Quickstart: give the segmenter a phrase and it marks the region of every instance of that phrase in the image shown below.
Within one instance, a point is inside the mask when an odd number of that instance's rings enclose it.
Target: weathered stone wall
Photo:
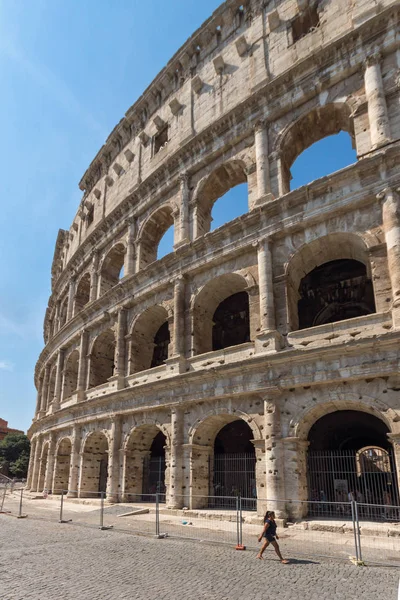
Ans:
[[[309,428],[323,415],[336,410],[357,410],[373,414],[385,423],[400,470],[399,336],[400,312],[400,120],[399,85],[400,77],[399,4],[393,0],[356,2],[320,0],[316,14],[308,0],[271,2],[229,0],[188,40],[119,123],[82,178],[83,199],[69,231],[59,232],[52,269],[52,292],[44,323],[45,346],[36,365],[37,407],[30,433],[33,445],[28,484],[34,490],[68,487],[70,495],[86,495],[105,486],[110,501],[143,493],[143,469],[158,431],[165,435],[165,477],[167,506],[205,506],[211,485],[215,439],[222,426],[242,418],[251,428],[256,459],[256,487],[260,512],[268,504],[280,511],[302,514],[298,504],[288,507],[287,502],[307,499],[306,462]],[[299,330],[298,307],[300,281],[316,267],[338,259],[359,260],[372,284],[376,313]],[[357,163],[296,190],[290,190],[290,170],[297,157],[314,142],[340,131],[348,132],[357,153]],[[213,351],[213,316],[221,302],[240,291],[249,295],[249,342]],[[211,210],[216,200],[234,186],[248,182],[248,213],[211,232]],[[170,339],[166,363],[151,369],[156,332],[167,323]],[[174,225],[174,251],[157,261],[157,245],[168,227]]]

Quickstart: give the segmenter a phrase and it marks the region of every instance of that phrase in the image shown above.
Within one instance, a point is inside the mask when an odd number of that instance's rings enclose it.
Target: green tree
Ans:
[[[8,474],[14,477],[21,478],[25,478],[27,474],[30,451],[30,443],[28,438],[25,434],[13,433],[9,433],[0,443],[0,471],[8,471]]]

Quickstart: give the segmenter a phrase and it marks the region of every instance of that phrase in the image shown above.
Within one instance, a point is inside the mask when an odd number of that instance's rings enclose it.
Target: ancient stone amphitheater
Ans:
[[[169,508],[225,506],[223,496],[244,496],[250,508],[263,511],[266,499],[283,517],[304,514],[306,500],[339,500],[352,491],[377,505],[397,501],[400,469],[400,18],[399,0],[228,0],[190,37],[116,126],[80,181],[83,198],[69,230],[59,230],[52,268],[52,291],[44,321],[45,346],[36,365],[37,406],[29,435],[33,443],[27,488],[84,497],[104,490],[109,501],[142,499],[158,491]],[[292,164],[307,147],[343,130],[350,137],[357,156],[353,164],[295,190],[290,187]],[[211,212],[216,201],[235,186],[248,183],[248,212],[211,232]],[[158,259],[159,240],[172,225],[174,230],[173,251]]]

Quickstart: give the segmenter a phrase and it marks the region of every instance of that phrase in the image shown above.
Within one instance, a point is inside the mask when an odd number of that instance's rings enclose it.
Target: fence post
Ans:
[[[60,512],[60,516],[59,523],[67,523],[72,521],[72,519],[64,520],[63,517],[63,513],[64,495],[64,490],[61,490],[61,495]]]
[[[242,536],[243,531],[242,512],[242,498],[240,494],[239,497],[239,523],[240,541],[240,545],[243,546],[243,534]]]
[[[22,512],[23,494],[23,487],[21,490],[20,499],[19,508],[19,512],[17,518],[26,518],[27,515],[23,515]]]
[[[156,496],[156,535],[159,539],[160,535],[159,518],[159,494],[157,491]]]
[[[104,526],[104,501],[105,493],[103,490],[101,493],[100,491],[101,496],[100,515],[100,530],[108,530],[112,528],[114,526]]]
[[[360,530],[359,519],[358,506],[356,501],[354,501],[355,515],[357,530],[358,549],[359,553],[359,560],[362,561],[362,554],[361,543]]]
[[[353,527],[354,539],[355,546],[356,560],[359,561],[359,554],[357,537],[356,526],[355,508],[354,505],[355,503],[353,499],[351,502],[351,510]]]
[[[240,513],[239,500],[239,496],[237,496],[236,499],[236,511],[237,531],[237,547],[241,544],[240,535]]]

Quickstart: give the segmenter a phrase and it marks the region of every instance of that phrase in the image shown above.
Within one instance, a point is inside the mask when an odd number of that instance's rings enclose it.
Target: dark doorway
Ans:
[[[168,349],[170,341],[170,336],[168,322],[165,322],[159,329],[156,334],[154,338],[154,348],[152,360],[151,364],[151,368],[159,366],[165,363],[168,357]]]
[[[254,511],[256,507],[255,450],[251,441],[254,437],[250,428],[244,420],[238,420],[224,426],[217,435],[214,444],[214,454],[210,461],[210,485],[211,507],[234,508],[236,504],[235,497],[240,495],[243,499],[243,508]]]
[[[146,497],[146,495],[154,495],[158,493],[160,502],[165,502],[165,494],[166,490],[165,485],[165,451],[166,439],[164,434],[160,431],[155,437],[151,446],[149,455],[144,459],[143,472],[143,500],[153,502],[155,498]]]
[[[387,437],[388,429],[381,419],[360,411],[343,410],[331,413],[319,419],[310,430],[308,438],[310,444],[308,452],[308,485],[310,505],[309,513],[318,516],[346,516],[350,518],[351,510],[349,503],[352,498],[360,503],[360,516],[376,520],[389,518],[393,511],[385,509],[385,505],[399,505],[398,485],[391,446]]]
[[[373,313],[375,312],[375,305],[372,282],[367,275],[366,266],[359,261],[347,259],[341,259],[328,262],[314,269],[301,280],[299,291],[300,298],[298,302],[299,329],[340,321]]]
[[[108,465],[108,458],[103,458],[100,460],[99,467],[99,487],[98,491],[101,492],[106,492],[107,483]]]
[[[213,329],[212,336],[213,350],[217,350],[244,343],[250,341],[249,304],[248,293],[243,291],[232,295],[220,303],[213,316]]]

